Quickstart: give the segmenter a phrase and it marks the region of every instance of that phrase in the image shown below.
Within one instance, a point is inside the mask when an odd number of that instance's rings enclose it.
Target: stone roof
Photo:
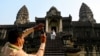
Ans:
[[[34,22],[30,22],[26,24],[14,25],[0,25],[0,28],[10,28],[21,27],[31,27],[37,24]]]
[[[51,16],[61,16],[60,10],[59,12],[56,8],[57,7],[52,6],[48,12],[47,13],[46,17]]]
[[[68,17],[62,17],[62,20],[65,21],[69,21],[70,19],[70,21],[72,20]]]
[[[95,28],[99,28],[100,30],[100,23],[98,24],[94,24],[94,26]]]
[[[72,21],[72,26],[81,27],[92,27],[92,24],[88,22],[84,22]]]
[[[37,18],[36,16],[35,21],[40,20],[45,20],[45,18]]]
[[[50,13],[51,10],[55,10],[58,11],[56,7],[52,6],[49,11]]]
[[[0,28],[14,28],[14,25],[0,25]]]

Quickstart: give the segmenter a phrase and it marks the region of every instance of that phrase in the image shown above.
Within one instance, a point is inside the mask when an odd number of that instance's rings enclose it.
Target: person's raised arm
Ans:
[[[43,26],[44,28],[44,24],[41,23],[33,27],[25,29],[22,34],[23,37],[25,37],[29,35],[31,33],[37,30],[41,30],[42,28]]]
[[[41,44],[39,49],[37,53],[36,52],[36,56],[44,56],[45,49],[46,41],[46,34],[44,33],[45,34],[41,34]]]

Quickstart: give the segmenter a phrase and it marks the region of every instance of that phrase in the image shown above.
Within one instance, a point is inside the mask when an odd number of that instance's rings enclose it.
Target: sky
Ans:
[[[87,4],[90,8],[93,13],[94,17],[94,18],[98,24],[99,22],[100,24],[100,0],[0,0],[0,8],[1,6],[0,11],[0,25],[13,24],[14,24],[14,23],[16,19],[17,14],[20,8],[24,5],[26,5],[27,8],[29,13],[29,19],[31,22],[35,22],[35,17],[45,17],[47,12],[48,10],[49,12],[49,9],[53,6],[57,8],[57,10],[61,12],[61,16],[64,17],[68,17],[69,15],[69,13],[72,17],[72,21],[78,21],[79,19],[79,11],[82,4],[83,3]]]

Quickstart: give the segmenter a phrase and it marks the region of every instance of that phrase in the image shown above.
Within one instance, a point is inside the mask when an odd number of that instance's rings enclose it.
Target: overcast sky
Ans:
[[[100,23],[100,0],[0,0],[0,8],[1,6],[0,11],[0,25],[7,24],[13,24],[16,19],[16,16],[20,8],[24,5],[26,5],[27,9],[28,7],[29,16],[29,20],[33,22],[35,21],[35,17],[45,17],[46,16],[46,12],[53,6],[57,8],[57,10],[61,12],[61,16],[65,17],[69,16],[70,13],[72,17],[72,21],[78,21],[79,19],[79,12],[80,6],[81,6],[83,2],[89,6],[92,11],[94,15],[94,17],[97,23]]]

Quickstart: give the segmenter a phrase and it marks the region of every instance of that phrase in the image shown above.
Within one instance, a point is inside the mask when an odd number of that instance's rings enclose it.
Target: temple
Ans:
[[[47,34],[47,40],[45,52],[44,56],[99,56],[100,54],[100,25],[100,24],[95,22],[97,21],[95,20],[92,12],[90,8],[84,3],[82,3],[82,4],[79,11],[79,20],[77,21],[72,21],[72,19],[73,19],[71,15],[69,13],[68,17],[62,17],[61,13],[57,8],[53,6],[46,12],[46,16],[42,17],[35,17],[35,22],[30,22],[29,17],[29,15],[27,7],[25,5],[19,10],[17,14],[16,19],[13,25],[0,25],[0,47],[2,47],[3,46],[6,41],[7,43],[7,34],[10,29],[18,28],[22,30],[26,29],[27,28],[31,27],[37,24],[41,23],[45,24],[44,30]],[[36,52],[39,47],[40,41],[39,34],[40,36],[41,31],[37,31],[33,33],[32,33],[25,39],[26,41],[24,45],[24,48],[23,48],[26,52],[30,53],[32,52]],[[53,30],[56,32],[56,38],[53,40],[51,40],[50,35]]]

